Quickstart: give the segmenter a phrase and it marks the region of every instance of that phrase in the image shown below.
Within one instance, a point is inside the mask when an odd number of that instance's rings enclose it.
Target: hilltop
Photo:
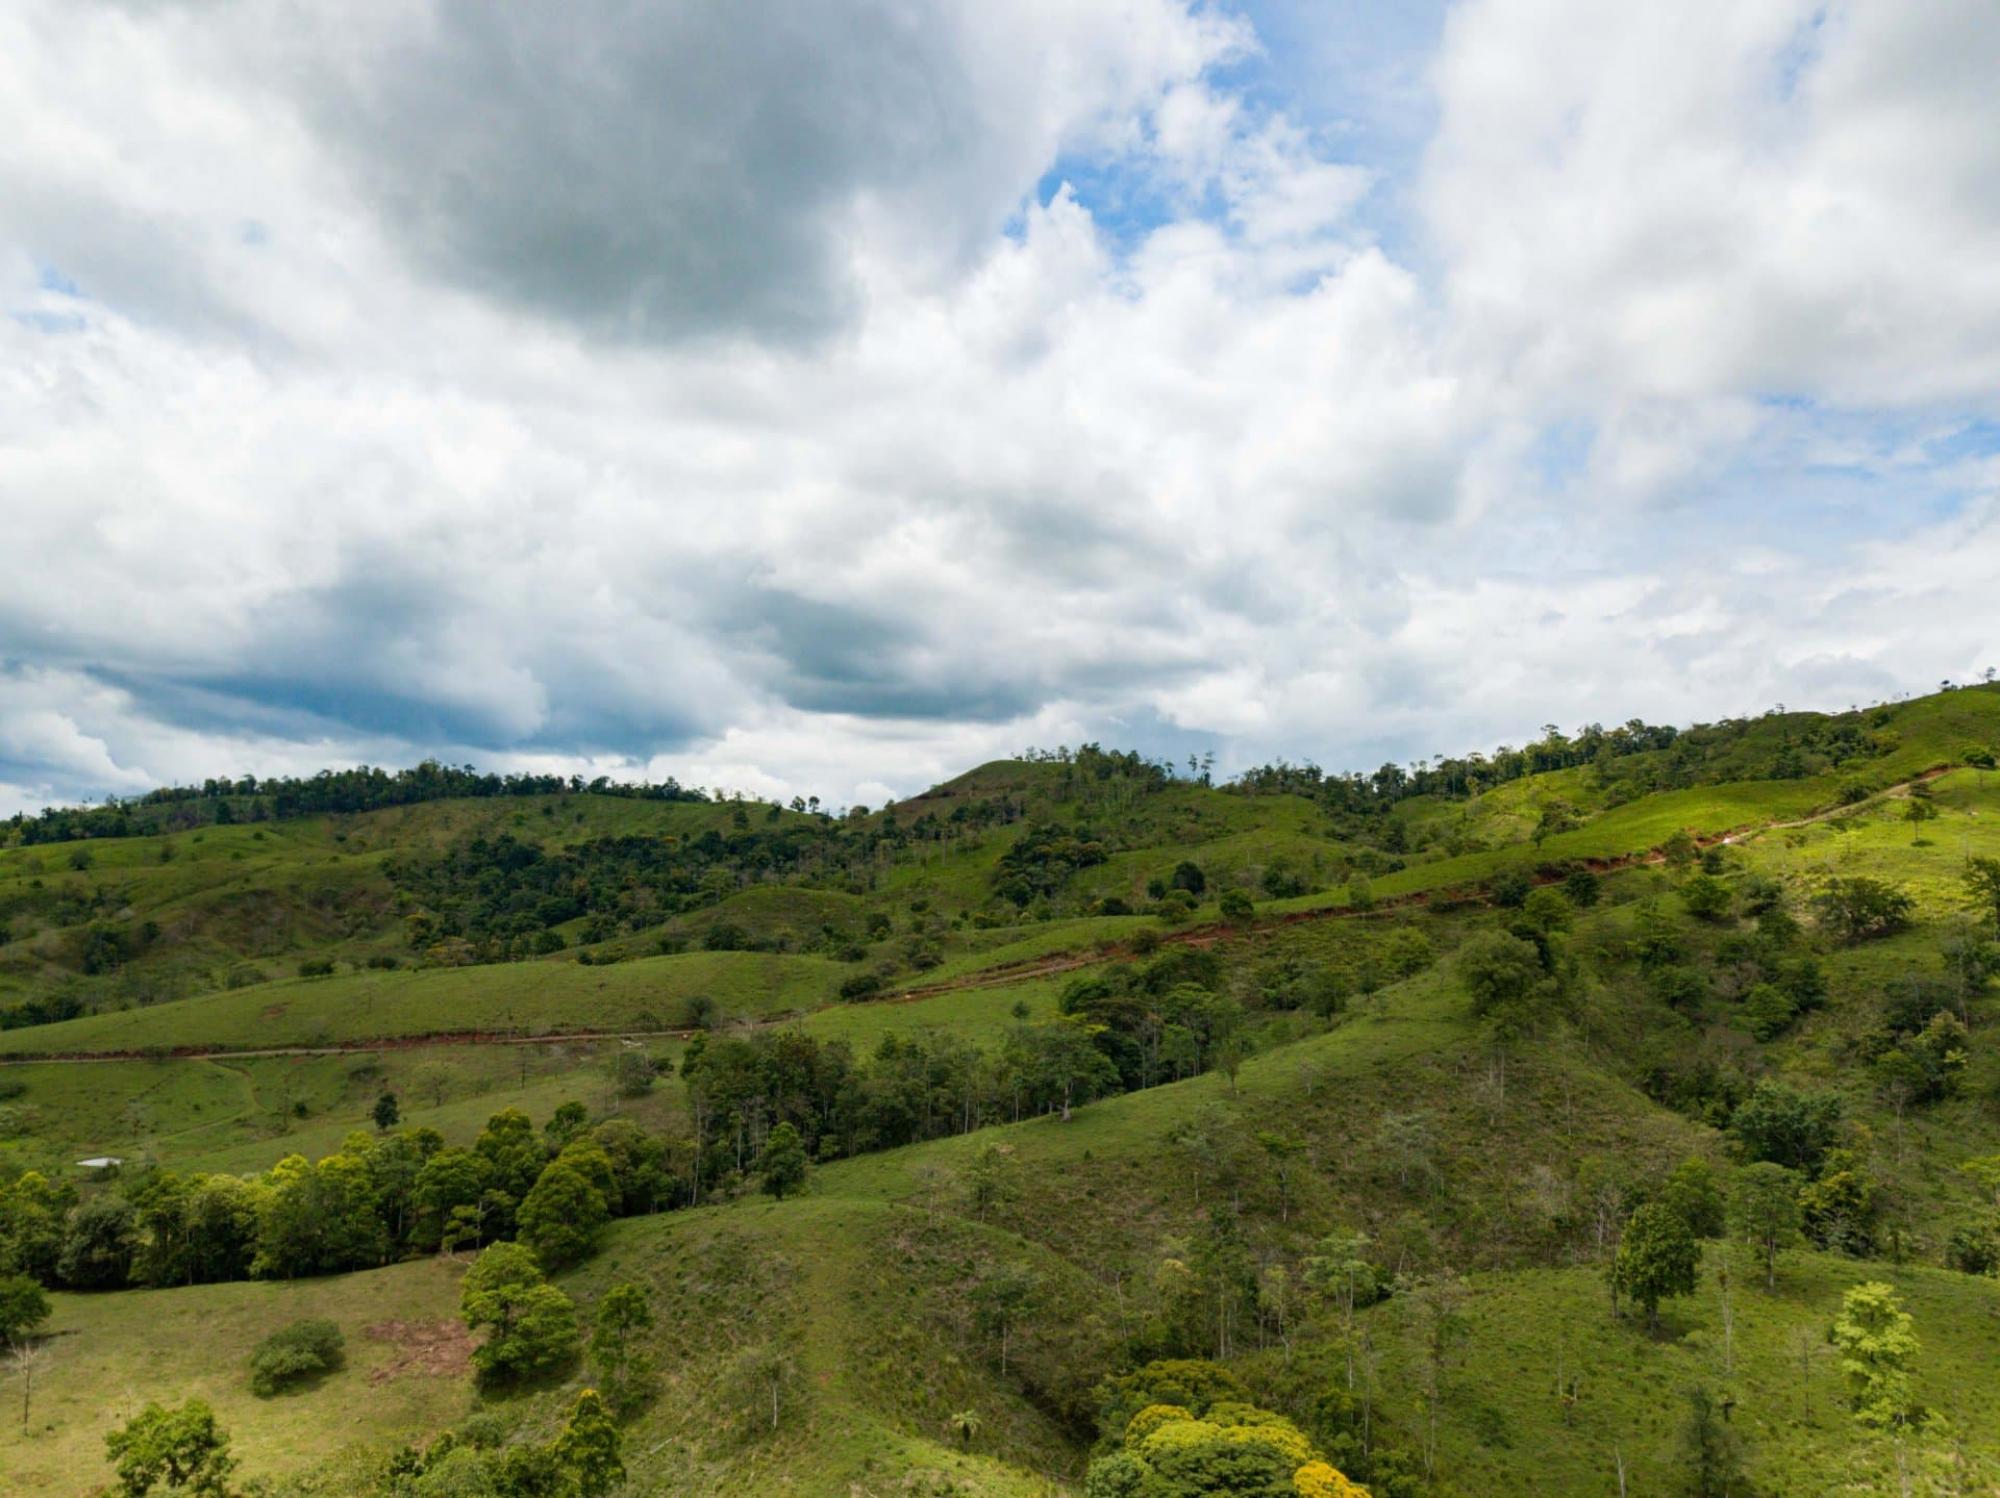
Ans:
[[[1228,784],[1096,747],[986,765],[891,807],[834,814],[667,788],[485,780],[431,771],[267,788],[235,781],[12,824],[0,849],[0,1247],[55,1290],[27,1425],[0,1448],[6,1491],[87,1493],[108,1477],[101,1436],[148,1400],[208,1399],[233,1437],[244,1471],[301,1492],[369,1492],[394,1448],[547,1441],[597,1374],[586,1358],[508,1388],[474,1387],[458,1297],[472,1252],[414,1183],[432,1158],[485,1159],[479,1228],[534,1238],[537,1177],[603,1171],[604,1228],[549,1267],[587,1317],[619,1283],[645,1288],[660,1387],[622,1425],[633,1492],[1117,1494],[1125,1377],[1157,1360],[1205,1360],[1237,1391],[1374,1494],[1675,1491],[1704,1460],[1741,1466],[1730,1492],[1970,1491],[2000,1479],[1995,1203],[1979,1161],[2000,1155],[2000,1054],[1990,1042],[1996,911],[1966,874],[2000,853],[2000,692],[1982,686],[1845,714],[1785,713],[1678,732],[1641,724],[1544,734],[1523,748],[1352,775],[1267,765]],[[1857,1420],[1825,1337],[1851,1287],[1890,1284],[1922,1343],[1895,1418]],[[248,1391],[251,1348],[295,1318],[328,1317],[346,1332],[344,1365],[275,1400]],[[1695,1258],[1653,1324],[1606,1293],[1623,1242],[1671,1217]],[[1773,1279],[1738,1223],[1763,1163],[1789,1169]],[[239,1203],[241,1235],[205,1270],[184,1256],[200,1189]],[[274,1226],[303,1191],[366,1232],[296,1243]],[[803,1189],[768,1195],[781,1127],[803,1146]],[[1691,1389],[1730,1417],[1689,1446]],[[84,1154],[123,1159],[116,1179],[82,1179]]]

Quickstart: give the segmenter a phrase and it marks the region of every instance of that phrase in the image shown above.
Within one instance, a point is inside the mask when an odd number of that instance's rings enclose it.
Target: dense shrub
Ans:
[[[262,1341],[250,1356],[251,1390],[260,1397],[270,1397],[305,1379],[340,1366],[345,1341],[337,1325],[326,1319],[307,1319],[288,1324]]]

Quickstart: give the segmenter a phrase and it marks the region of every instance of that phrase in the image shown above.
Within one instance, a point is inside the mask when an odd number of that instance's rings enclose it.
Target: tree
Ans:
[[[378,1131],[386,1133],[397,1126],[401,1118],[399,1101],[393,1092],[384,1091],[378,1097],[373,1106],[372,1119]]]
[[[1206,878],[1202,868],[1190,861],[1182,861],[1175,866],[1169,882],[1171,888],[1184,891],[1198,898],[1206,890]]]
[[[5,1358],[7,1370],[22,1381],[22,1426],[24,1433],[29,1426],[34,1378],[49,1355],[51,1346],[45,1341],[20,1340],[10,1343]]]
[[[1240,889],[1233,888],[1224,892],[1219,901],[1219,910],[1223,919],[1233,924],[1247,924],[1254,918],[1254,905],[1249,895]]]
[[[1318,1295],[1331,1299],[1341,1308],[1346,1359],[1347,1385],[1351,1391],[1355,1380],[1355,1312],[1358,1306],[1373,1302],[1377,1292],[1377,1270],[1365,1253],[1371,1241],[1367,1235],[1357,1231],[1336,1233],[1322,1240],[1320,1254],[1308,1257],[1303,1264],[1307,1286]]]
[[[1460,959],[1461,975],[1472,1000],[1472,1011],[1476,1017],[1502,1023],[1523,1021],[1531,1008],[1533,996],[1546,975],[1538,948],[1529,941],[1498,932],[1485,932],[1469,941]]]
[[[1830,1333],[1848,1386],[1853,1413],[1860,1423],[1873,1426],[1900,1426],[1913,1417],[1910,1387],[1911,1370],[1920,1348],[1910,1315],[1903,1311],[1894,1288],[1881,1282],[1867,1282],[1848,1289]]]
[[[1904,816],[1912,828],[1912,839],[1913,845],[1920,843],[1922,830],[1924,823],[1940,816],[1937,808],[1930,800],[1913,794],[1906,802]]]
[[[804,1188],[808,1173],[808,1161],[804,1144],[791,1122],[783,1122],[771,1131],[755,1164],[764,1191],[780,1200]]]
[[[225,1498],[227,1477],[236,1464],[229,1454],[229,1436],[216,1423],[212,1408],[204,1401],[193,1399],[173,1408],[150,1403],[126,1425],[106,1435],[107,1458],[115,1464],[121,1492],[128,1498],[141,1498],[159,1486],[204,1498]]]
[[[1707,874],[1696,874],[1687,879],[1679,890],[1684,907],[1691,917],[1713,923],[1722,920],[1730,911],[1732,898],[1729,886],[1721,880]]]
[[[603,1498],[624,1482],[627,1473],[622,1462],[620,1433],[596,1389],[582,1390],[563,1428],[552,1444],[552,1456],[569,1481],[564,1498]]]
[[[1724,1417],[1718,1418],[1717,1402],[1705,1385],[1695,1385],[1687,1390],[1689,1412],[1680,1440],[1689,1498],[1727,1498],[1743,1489],[1740,1442]]]
[[[592,1252],[609,1215],[603,1192],[563,1158],[546,1167],[516,1213],[520,1238],[533,1251],[540,1264],[559,1270],[580,1261]]]
[[[646,1398],[653,1388],[653,1367],[649,1353],[635,1344],[637,1335],[654,1327],[654,1316],[646,1292],[637,1284],[625,1283],[612,1287],[597,1304],[588,1353],[615,1414],[627,1415]]]
[[[983,1146],[975,1156],[966,1173],[967,1196],[977,1219],[983,1222],[989,1212],[1003,1206],[1013,1198],[1015,1188],[1012,1171],[1013,1146],[989,1142]]]
[[[17,1343],[29,1335],[50,1315],[50,1303],[44,1290],[35,1280],[24,1274],[0,1275],[0,1342]]]
[[[631,1099],[646,1095],[653,1087],[656,1074],[652,1058],[640,1050],[623,1050],[614,1060],[612,1070],[614,1087],[620,1097]]]
[[[1764,1161],[1751,1164],[1738,1175],[1730,1202],[1730,1216],[1736,1235],[1760,1250],[1766,1266],[1767,1290],[1775,1288],[1775,1254],[1798,1237],[1801,1219],[1798,1195],[1799,1179],[1796,1173],[1774,1162]]]
[[[1994,922],[1996,931],[2000,931],[2000,858],[1978,856],[1970,859],[1962,877],[1968,891],[1976,903],[1983,906]]]
[[[1649,1328],[1658,1328],[1658,1303],[1663,1298],[1693,1294],[1699,1265],[1699,1244],[1682,1216],[1667,1204],[1658,1201],[1642,1204],[1628,1220],[1610,1269],[1615,1288],[1644,1307]]]
[[[1839,1136],[1842,1103],[1836,1095],[1801,1093],[1781,1083],[1767,1080],[1759,1083],[1753,1092],[1731,1115],[1730,1128],[1752,1161],[1768,1161],[1809,1173],[1816,1172]]]
[[[959,1437],[962,1448],[969,1448],[982,1426],[982,1418],[976,1410],[967,1409],[951,1414],[949,1423],[954,1433]]]
[[[122,1196],[96,1196],[73,1209],[68,1222],[57,1269],[64,1284],[77,1289],[118,1289],[129,1283],[136,1242],[135,1209]]]
[[[1030,1065],[1038,1089],[1058,1102],[1062,1119],[1069,1122],[1074,1104],[1117,1089],[1120,1079],[1116,1066],[1098,1047],[1094,1039],[1105,1027],[1088,1023],[1080,1017],[1065,1016],[1054,1021],[1032,1027],[1027,1033],[1030,1050]]]
[[[1679,1213],[1697,1238],[1708,1239],[1721,1237],[1726,1225],[1725,1202],[1712,1167],[1705,1158],[1694,1156],[1683,1161],[1662,1184],[1658,1198]]]
[[[1914,898],[1892,885],[1867,876],[1830,877],[1812,901],[1820,923],[1840,939],[1851,942],[1892,934],[1907,926],[1914,911]]]
[[[342,1356],[344,1339],[338,1327],[328,1319],[306,1319],[291,1324],[265,1338],[254,1351],[250,1360],[252,1392],[260,1397],[270,1397],[291,1384],[338,1366]]]
[[[1001,1374],[1006,1375],[1012,1334],[1019,1321],[1031,1313],[1039,1297],[1041,1286],[1040,1276],[1025,1268],[1007,1265],[989,1274],[974,1287],[972,1294],[977,1319],[981,1329],[999,1338]]]
[[[472,1353],[475,1367],[486,1379],[520,1378],[563,1364],[575,1355],[579,1337],[574,1305],[560,1290],[545,1283],[533,1252],[519,1243],[497,1243],[486,1249],[468,1270],[462,1286],[461,1315],[469,1329],[488,1329],[488,1339]]]

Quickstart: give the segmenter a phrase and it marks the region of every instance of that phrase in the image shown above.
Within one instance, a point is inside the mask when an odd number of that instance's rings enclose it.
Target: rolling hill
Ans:
[[[1992,1043],[1995,913],[1966,874],[2000,855],[2000,691],[1972,688],[1840,715],[1789,713],[1696,729],[1550,734],[1523,749],[1349,777],[1274,765],[1222,787],[1098,748],[985,766],[893,807],[844,814],[560,787],[286,817],[253,790],[168,800],[177,823],[54,839],[17,824],[0,850],[0,1252],[52,1284],[22,1421],[0,1434],[0,1491],[84,1494],[111,1481],[102,1437],[151,1401],[206,1400],[232,1436],[242,1472],[280,1493],[488,1492],[505,1454],[549,1441],[601,1370],[585,1356],[502,1386],[475,1380],[459,1303],[474,1244],[441,1253],[404,1169],[455,1150],[502,1161],[494,1115],[527,1114],[534,1180],[594,1136],[617,1166],[613,1217],[552,1279],[588,1319],[619,1284],[644,1290],[657,1387],[621,1424],[629,1492],[1026,1495],[1236,1491],[1230,1487],[1118,1488],[1119,1380],[1165,1359],[1206,1363],[1378,1498],[1428,1493],[1961,1493],[2000,1484],[1997,1173],[2000,1055]],[[1891,1418],[1862,1419],[1828,1335],[1850,1289],[1890,1285],[1918,1341]],[[242,1274],[166,1278],[161,1203],[195,1179],[250,1177]],[[337,1199],[376,1235],[298,1272],[277,1252],[291,1157],[368,1190]],[[305,1316],[342,1327],[345,1362],[273,1399],[250,1392],[247,1360],[264,1336]],[[1742,1216],[1768,1167],[1786,1168],[1773,1275]],[[772,1194],[781,1128],[805,1145],[803,1188]],[[1656,1228],[1658,1321],[1634,1309]],[[111,1180],[78,1171],[86,1153],[127,1162]],[[517,1192],[493,1218],[537,1232]]]

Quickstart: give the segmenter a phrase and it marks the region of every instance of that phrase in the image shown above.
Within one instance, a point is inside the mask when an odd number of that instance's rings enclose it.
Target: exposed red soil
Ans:
[[[468,1328],[456,1320],[415,1321],[388,1320],[365,1327],[365,1334],[371,1341],[392,1343],[396,1350],[392,1359],[369,1373],[369,1383],[377,1386],[403,1376],[456,1377],[469,1370],[474,1341]]]

